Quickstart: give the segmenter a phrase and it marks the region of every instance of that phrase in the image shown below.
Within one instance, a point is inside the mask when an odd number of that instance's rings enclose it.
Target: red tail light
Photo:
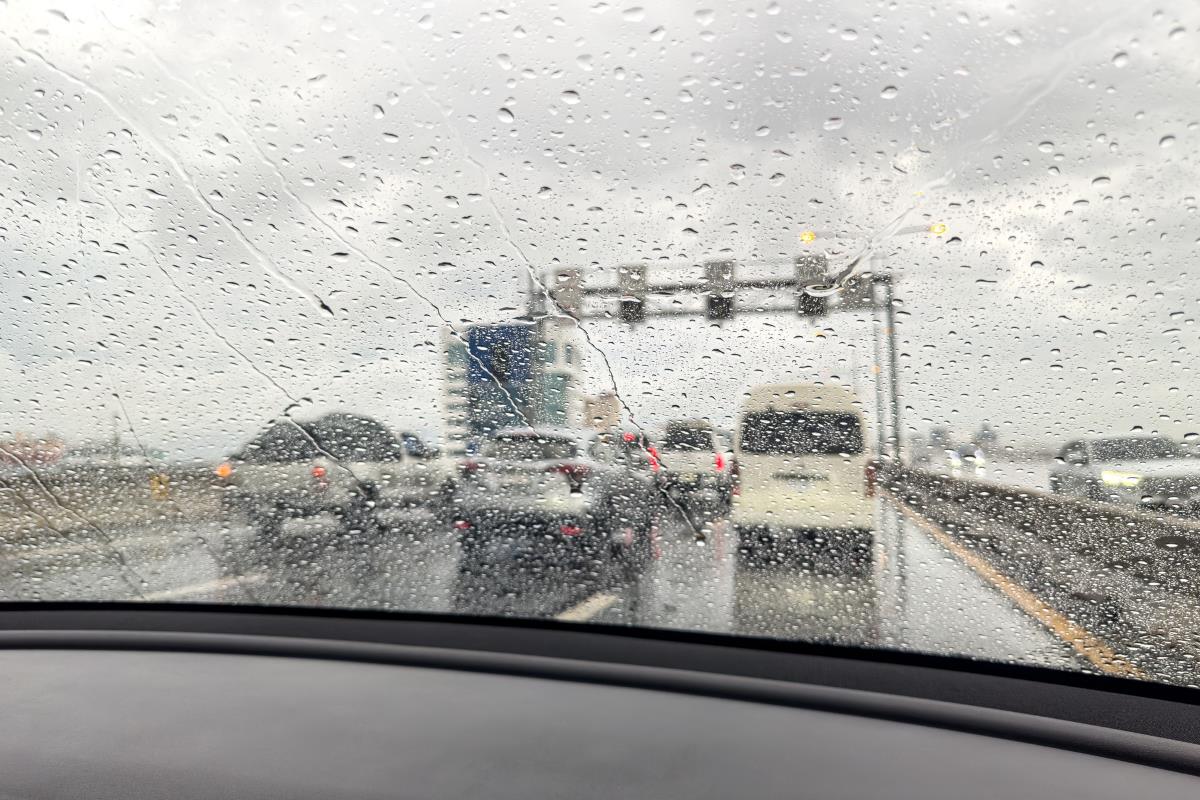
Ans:
[[[722,453],[716,451],[715,456],[715,467],[718,472],[723,471],[726,465],[725,459]]]
[[[472,526],[470,522],[465,520],[457,520],[453,523],[453,527],[458,531],[463,531],[470,530]]]
[[[588,467],[578,464],[560,464],[549,468],[547,471],[560,473],[566,476],[572,493],[577,493],[582,491],[583,482],[589,473]]]
[[[481,465],[478,461],[472,460],[466,460],[459,463],[459,470],[465,474],[473,474],[479,471]]]
[[[566,536],[577,536],[582,533],[582,529],[580,526],[568,524],[560,525],[560,532]]]
[[[329,482],[327,478],[327,469],[323,466],[318,464],[312,466],[310,471],[315,484],[316,491],[323,491],[329,488]]]

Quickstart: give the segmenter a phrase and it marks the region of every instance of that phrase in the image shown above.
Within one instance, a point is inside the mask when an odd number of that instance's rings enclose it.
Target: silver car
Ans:
[[[646,454],[617,438],[567,429],[541,428],[503,430],[484,440],[479,454],[462,462],[456,489],[454,526],[462,543],[455,603],[462,609],[493,597],[472,598],[485,588],[488,595],[524,595],[537,584],[537,590],[586,586],[594,590],[616,579],[636,577],[646,566],[652,550],[651,537],[658,506],[658,493]]]
[[[1200,506],[1200,460],[1191,457],[1178,444],[1164,437],[1140,436],[1071,441],[1062,448],[1050,473],[1049,482],[1052,491],[1094,500],[1178,512],[1190,513]]]

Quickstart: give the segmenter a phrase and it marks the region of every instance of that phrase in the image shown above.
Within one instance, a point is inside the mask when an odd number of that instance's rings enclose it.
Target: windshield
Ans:
[[[344,461],[392,461],[401,459],[406,449],[420,451],[421,441],[407,434],[408,447],[393,433],[376,421],[363,417],[346,414],[329,414],[315,421],[298,423],[293,421],[277,422],[242,448],[234,458],[252,464],[264,464],[305,461],[323,457]]]
[[[1093,442],[1091,446],[1092,456],[1098,461],[1134,461],[1178,458],[1182,456],[1181,448],[1169,440],[1146,438],[1128,438],[1124,439],[1110,439]]]
[[[912,651],[1185,685],[1200,684],[1200,624],[1193,571],[1200,541],[1197,261],[1200,179],[1200,6],[1193,1],[1060,0],[631,2],[199,3],[10,0],[0,4],[0,153],[3,245],[0,446],[0,601],[190,602],[541,618]]]
[[[673,427],[669,426],[661,441],[662,450],[679,451],[713,451],[713,436],[711,431],[701,428],[681,426]]]
[[[234,459],[250,464],[267,464],[305,461],[317,458],[321,455],[317,442],[306,428],[291,422],[280,422],[275,424],[249,442],[236,453]]]
[[[570,440],[532,436],[517,436],[507,437],[503,436],[487,442],[483,448],[483,456],[497,460],[528,461],[571,459],[577,456],[577,445]]]
[[[740,446],[741,452],[751,454],[814,455],[858,454],[862,452],[863,444],[861,425],[856,415],[827,412],[800,412],[768,411],[748,414],[742,424]]]

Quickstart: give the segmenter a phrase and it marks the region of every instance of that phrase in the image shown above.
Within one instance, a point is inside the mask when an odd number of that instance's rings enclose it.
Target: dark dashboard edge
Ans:
[[[0,630],[11,643],[18,632],[95,631],[218,634],[396,645],[564,659],[585,663],[648,667],[866,691],[1030,715],[1200,746],[1200,691],[1107,676],[895,650],[861,648],[677,630],[558,622],[553,620],[458,616],[446,614],[177,603],[0,603]]]
[[[404,628],[415,623],[430,623],[462,630],[548,631],[613,636],[625,640],[646,640],[718,646],[739,651],[757,651],[809,655],[875,663],[929,667],[1107,690],[1200,705],[1200,689],[1115,677],[1091,672],[1073,671],[884,647],[869,647],[659,627],[559,621],[551,618],[477,616],[465,614],[320,607],[178,602],[47,602],[0,602],[0,630],[47,628],[61,629],[82,623],[89,628],[96,619],[107,626],[177,630],[192,630],[198,618],[218,616],[222,624],[244,629],[248,623],[261,621],[264,635],[271,632],[267,628],[294,623],[312,627],[320,638],[356,639],[359,629],[348,636],[327,626],[329,622],[347,623],[380,622],[403,637]]]
[[[672,668],[452,648],[246,634],[149,631],[60,629],[50,630],[0,631],[0,649],[143,651],[315,659],[476,672],[686,694],[860,716],[1019,741],[1200,776],[1200,745],[1115,729],[997,709],[871,691]]]
[[[563,636],[623,644],[626,650],[589,653],[586,657],[624,662],[629,657],[628,647],[645,642],[702,646],[732,653],[782,654],[833,659],[846,664],[913,667],[944,671],[950,674],[995,677],[1193,705],[1200,711],[1200,689],[1106,675],[891,648],[877,648],[655,627],[569,622],[536,618],[474,616],[461,614],[360,609],[208,603],[134,602],[0,602],[0,630],[117,629],[201,632],[212,629],[268,635],[293,635],[299,630],[305,638],[411,643],[413,636],[424,639],[432,627],[454,646],[509,651],[513,646],[532,647],[531,654],[560,650]],[[548,646],[529,633],[545,631],[558,634]]]

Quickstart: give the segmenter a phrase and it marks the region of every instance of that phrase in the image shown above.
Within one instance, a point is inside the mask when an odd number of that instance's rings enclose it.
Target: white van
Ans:
[[[819,549],[861,554],[870,552],[874,515],[871,484],[872,468],[865,448],[866,428],[860,401],[844,387],[814,384],[779,384],[753,387],[738,412],[734,451],[737,479],[730,517],[745,553],[773,543],[777,547],[787,540],[812,543]]]

